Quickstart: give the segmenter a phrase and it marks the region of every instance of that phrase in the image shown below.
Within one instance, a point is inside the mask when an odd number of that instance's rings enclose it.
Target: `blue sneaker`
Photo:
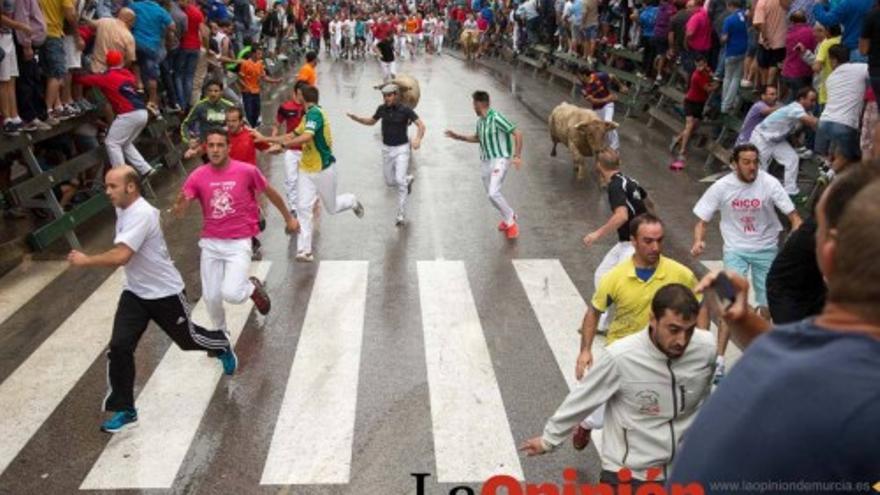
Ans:
[[[230,346],[216,357],[221,361],[223,368],[225,375],[233,375],[237,367],[237,357],[233,350],[231,346]]]
[[[116,412],[112,417],[101,425],[101,430],[108,433],[115,433],[121,431],[124,427],[132,426],[138,421],[137,412],[135,409]]]

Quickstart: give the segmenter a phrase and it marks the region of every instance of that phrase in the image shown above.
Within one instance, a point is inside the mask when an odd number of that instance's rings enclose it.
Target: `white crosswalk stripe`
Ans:
[[[260,484],[333,484],[348,483],[350,476],[351,460],[366,299],[368,263],[364,261],[325,261],[320,264],[287,385]],[[333,418],[332,427],[326,427],[328,418]],[[309,446],[305,456],[303,446]]]
[[[464,263],[460,261],[419,261],[418,265],[419,289],[430,397],[437,475],[439,482],[481,482],[496,474],[507,474],[523,480],[522,471],[480,320],[467,278]]]
[[[114,435],[82,484],[80,489],[167,488],[171,487],[222,375],[222,371],[218,360],[183,351],[173,345],[168,350],[137,399],[139,426]],[[235,344],[251,312],[254,303],[248,300],[245,304],[227,307],[227,328],[231,332],[230,341]],[[251,274],[264,281],[270,267],[271,262],[254,262],[251,267]],[[209,321],[204,303],[200,300],[193,312],[193,319],[198,322]]]
[[[52,413],[104,349],[110,337],[114,312],[110,311],[95,311],[110,302],[118,299],[122,284],[123,270],[117,270],[87,299],[0,385],[0,440],[0,474],[4,471],[25,445]]]
[[[369,363],[360,363],[368,292],[368,261],[323,261],[319,265],[285,388],[259,484],[268,485],[301,485],[346,484],[351,482],[359,374]],[[446,483],[479,483],[496,474],[507,474],[522,480],[524,475],[482,322],[463,261],[418,261],[417,275],[437,482]],[[113,436],[79,487],[90,490],[172,488],[222,376],[218,361],[170,347],[138,396],[139,426]],[[8,466],[106,347],[112,327],[114,303],[120,291],[122,272],[118,270],[0,385],[0,436],[0,474]],[[556,259],[519,259],[511,262],[564,381],[571,388],[575,385],[574,368],[580,344],[579,330],[587,304],[560,261]],[[228,323],[235,343],[251,312],[252,303],[228,307]],[[269,262],[255,262],[251,271],[262,280],[270,270]],[[196,321],[207,321],[204,305],[200,302],[193,311]],[[604,352],[602,339],[597,338],[593,352]],[[706,261],[707,268],[716,268],[721,262]],[[328,416],[333,418],[333,428],[325,427]],[[46,273],[60,272],[57,267],[46,267]],[[738,351],[731,345],[727,353],[737,355]],[[302,445],[309,445],[308,455],[303,455]],[[12,303],[7,311],[18,310]]]

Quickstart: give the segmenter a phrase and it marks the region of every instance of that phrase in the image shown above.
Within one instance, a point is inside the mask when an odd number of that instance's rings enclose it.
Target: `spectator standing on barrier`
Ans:
[[[175,30],[175,26],[172,18],[168,12],[153,0],[135,0],[129,6],[135,13],[136,18],[132,31],[136,44],[136,51],[139,80],[146,92],[149,106],[153,107],[154,111],[159,108],[158,83],[160,72],[159,66],[164,56],[164,42],[167,32]]]
[[[100,18],[90,22],[96,31],[90,65],[93,73],[104,73],[107,69],[106,60],[108,52],[112,50],[120,52],[123,56],[123,67],[130,67],[136,60],[136,44],[131,29],[135,22],[135,14],[130,8],[121,8],[115,17]]]
[[[758,149],[761,169],[765,171],[769,168],[770,161],[774,160],[784,167],[784,176],[783,185],[787,193],[797,203],[803,200],[797,184],[797,179],[800,159],[797,153],[787,139],[798,131],[802,125],[815,129],[819,120],[809,112],[815,106],[817,92],[811,88],[802,88],[799,92],[795,101],[773,112],[764,119],[753,131],[750,140]]]
[[[700,57],[708,63],[710,54],[712,47],[712,26],[707,9],[702,0],[695,0],[695,10],[688,20],[686,25],[685,34],[685,44],[687,48],[687,54],[682,61],[682,65],[688,73],[692,73],[697,65],[697,61]]]
[[[707,60],[700,53],[694,57],[695,68],[690,77],[690,83],[683,103],[686,121],[683,131],[671,139],[670,152],[674,153],[677,145],[679,149],[669,168],[674,171],[681,171],[685,166],[685,159],[688,143],[692,135],[699,127],[700,122],[703,118],[704,107],[709,97],[709,93],[717,88],[718,82],[712,80],[712,75]]]
[[[813,65],[813,71],[819,75],[818,94],[818,102],[820,110],[827,102],[827,90],[825,82],[832,69],[831,62],[829,58],[829,50],[833,46],[841,43],[842,37],[842,33],[840,25],[834,25],[825,27],[827,35],[826,38],[819,43],[815,55],[815,59]]]
[[[82,75],[75,78],[77,83],[87,86],[94,86],[101,90],[116,115],[109,128],[104,141],[111,167],[131,164],[143,178],[149,177],[156,171],[142,156],[135,146],[134,143],[148,123],[149,115],[142,97],[137,93],[135,76],[123,66],[124,57],[120,52],[113,50],[107,52],[106,64],[110,68],[102,74]]]
[[[727,0],[727,15],[724,20],[720,39],[724,47],[723,66],[724,76],[722,86],[722,95],[721,112],[725,114],[732,114],[737,109],[739,98],[739,88],[743,73],[744,64],[748,43],[748,25],[746,17],[746,13],[743,9],[743,0]]]
[[[5,54],[0,61],[0,112],[4,117],[2,130],[5,134],[18,135],[23,127],[23,122],[19,115],[16,100],[15,80],[18,76],[18,65],[14,40],[13,29],[27,32],[31,31],[29,25],[14,19],[15,7],[12,0],[0,0],[0,49]],[[37,130],[31,127],[27,130]]]
[[[678,439],[690,436],[688,428],[709,394],[716,348],[710,332],[697,329],[700,304],[691,289],[681,284],[671,283],[656,291],[647,302],[645,312],[648,324],[610,346],[598,357],[587,375],[577,383],[546,424],[542,436],[527,440],[520,448],[531,456],[550,452],[560,445],[584,415],[605,408],[607,420],[603,433],[600,482],[605,486],[624,486],[634,489],[649,480],[662,480],[668,467],[675,461]],[[617,477],[625,467],[631,471],[632,480]]]
[[[652,42],[654,46],[655,60],[654,59],[655,80],[658,84],[662,82],[665,74],[670,49],[669,36],[671,25],[671,20],[677,11],[676,3],[672,0],[661,0],[658,7],[658,12],[655,21]]]
[[[825,82],[825,86],[828,94],[828,101],[819,118],[815,144],[815,152],[830,161],[832,151],[836,150],[848,163],[858,162],[861,158],[860,137],[860,120],[865,102],[865,94],[869,84],[869,72],[867,63],[849,61],[849,50],[841,44],[830,47],[829,54],[832,70]]]
[[[691,254],[696,257],[702,255],[705,249],[706,228],[717,210],[721,216],[720,228],[723,240],[724,267],[745,276],[750,272],[756,303],[764,316],[769,318],[766,285],[767,274],[778,252],[778,238],[783,229],[776,212],[777,207],[790,220],[792,231],[797,230],[802,222],[794,205],[777,179],[759,168],[758,149],[753,144],[747,143],[734,147],[732,154],[733,171],[709,186],[692,210],[698,220],[694,230],[694,238]]]
[[[194,4],[194,0],[177,0],[186,17],[186,31],[181,33],[179,47],[173,62],[174,82],[175,90],[178,100],[176,104],[185,112],[189,110],[191,106],[193,89],[193,81],[201,49],[206,45],[206,36],[204,24],[204,15],[198,6]]]
[[[35,56],[35,50],[45,42],[47,26],[41,9],[38,0],[16,0],[15,5],[14,17],[16,21],[28,26],[30,30],[15,30],[15,51],[18,64],[18,77],[17,82],[14,86],[19,115],[23,122],[22,129],[27,131],[34,130],[47,130],[61,122],[57,119],[49,119],[46,110],[39,64]]]
[[[880,214],[880,185],[875,170],[858,172],[854,170],[836,177],[817,204],[816,259],[829,287],[826,302],[819,316],[784,325],[773,326],[748,308],[748,282],[734,272],[726,273],[736,291],[735,301],[722,314],[744,354],[702,409],[687,433],[667,483],[681,485],[697,482],[702,486],[719,486],[719,482],[766,483],[769,479],[781,486],[806,486],[810,492],[843,491],[868,491],[876,481],[880,455],[876,447],[880,432],[880,390],[880,311],[877,303],[880,299],[880,234],[877,225]],[[702,279],[700,290],[711,288],[716,272]],[[733,488],[715,493],[734,493]]]
[[[816,21],[826,26],[841,25],[843,34],[841,43],[850,51],[850,60],[854,62],[867,62],[867,58],[859,51],[859,42],[863,25],[869,13],[876,5],[876,0],[841,0],[829,3],[817,2],[813,9],[813,15]]]
[[[71,266],[90,267],[124,267],[125,281],[117,309],[107,354],[109,391],[103,402],[103,410],[116,413],[101,425],[101,431],[116,433],[138,421],[134,397],[135,371],[135,350],[151,319],[171,338],[180,349],[188,351],[204,351],[220,359],[225,375],[232,375],[237,367],[237,359],[231,344],[222,329],[207,330],[193,322],[183,280],[170,257],[160,224],[160,213],[142,197],[137,173],[130,167],[124,165],[108,171],[104,182],[107,195],[115,208],[117,217],[114,242],[115,247],[101,254],[87,255],[74,249],[67,258]]]
[[[787,29],[787,12],[781,5],[780,0],[758,0],[755,4],[752,22],[759,35],[759,44],[757,54],[757,61],[759,69],[759,84],[772,85],[777,82],[778,65],[784,61],[785,55],[785,44]]]
[[[775,85],[767,85],[759,89],[760,95],[760,99],[752,105],[746,115],[735,143],[737,145],[748,143],[754,130],[766,117],[779,108],[778,101],[778,91]]]
[[[693,0],[678,0],[675,4],[679,6],[679,10],[670,18],[670,27],[668,35],[669,52],[666,56],[675,68],[675,63],[678,59],[682,64],[688,59],[686,37],[686,28],[689,20],[696,10],[696,6]],[[673,68],[673,72],[679,69]]]
[[[40,49],[39,58],[46,81],[45,101],[50,119],[65,120],[76,116],[80,113],[71,106],[69,100],[65,101],[62,95],[62,87],[70,82],[66,79],[68,72],[64,41],[64,30],[65,22],[72,26],[76,26],[79,21],[73,0],[38,0],[46,21],[46,38]],[[73,30],[76,40],[81,43],[78,30]]]
[[[212,130],[207,133],[206,148],[209,162],[199,167],[188,176],[175,202],[173,212],[179,219],[192,201],[199,201],[202,210],[203,226],[199,243],[201,250],[200,264],[203,299],[214,328],[228,331],[223,303],[242,304],[250,297],[259,312],[265,316],[271,308],[270,299],[261,281],[248,275],[252,256],[252,240],[259,232],[259,196],[263,193],[282,215],[288,232],[296,232],[299,227],[297,220],[291,216],[282,198],[255,166],[230,159],[228,137],[225,131]]]
[[[506,234],[507,239],[516,239],[519,235],[517,216],[501,192],[510,164],[519,170],[522,165],[522,154],[523,136],[520,130],[502,114],[491,108],[489,94],[484,91],[477,91],[472,94],[473,108],[478,117],[475,133],[465,135],[449,130],[445,130],[446,137],[460,141],[479,144],[480,152],[482,182],[490,202],[500,213],[502,220],[498,226],[498,230]]]
[[[266,82],[275,84],[279,83],[283,80],[279,78],[273,78],[266,74],[263,62],[263,49],[258,45],[254,45],[249,55],[249,58],[240,62],[239,67],[239,80],[241,87],[243,104],[246,117],[250,126],[256,128],[261,124],[261,83]]]
[[[813,51],[817,45],[812,26],[806,25],[806,15],[800,11],[793,11],[789,17],[790,24],[786,36],[786,51],[782,68],[782,81],[785,92],[783,99],[784,103],[790,103],[801,88],[813,86],[813,70],[802,58],[802,52],[807,51]]]

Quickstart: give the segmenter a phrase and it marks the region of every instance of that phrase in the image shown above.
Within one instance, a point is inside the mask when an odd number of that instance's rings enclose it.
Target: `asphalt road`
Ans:
[[[5,445],[0,450],[0,493],[74,493],[83,488],[131,493],[415,494],[415,473],[428,473],[426,493],[446,493],[458,484],[476,488],[491,472],[512,473],[531,481],[560,483],[563,468],[576,467],[581,481],[596,481],[600,469],[594,448],[576,453],[569,445],[542,458],[524,458],[511,449],[541,431],[544,422],[567,393],[575,362],[562,359],[577,340],[576,326],[583,303],[593,292],[593,271],[615,239],[607,238],[586,249],[580,238],[603,223],[609,214],[606,198],[594,179],[576,180],[566,149],[552,159],[545,115],[568,91],[502,65],[468,64],[446,55],[401,62],[399,71],[419,78],[423,95],[416,111],[429,128],[421,149],[415,152],[411,169],[416,177],[405,227],[395,227],[396,193],[385,186],[381,169],[379,125],[368,129],[345,118],[346,111],[369,116],[382,99],[373,87],[382,77],[377,62],[320,62],[318,87],[333,130],[341,191],[354,192],[366,207],[366,216],[321,214],[314,264],[294,263],[295,241],[285,234],[279,213],[269,213],[261,270],[273,301],[273,312],[262,318],[245,306],[234,310],[240,371],[233,377],[219,377],[216,361],[191,353],[179,364],[168,338],[151,326],[136,352],[141,425],[114,439],[98,431],[106,386],[104,349],[118,296],[118,283],[109,270],[64,270],[64,264],[36,261],[0,281],[4,290],[38,273],[44,280],[31,296],[0,304],[0,400],[16,412],[0,422]],[[705,186],[697,182],[701,169],[675,175],[666,169],[665,135],[619,116],[624,169],[647,188],[666,223],[665,253],[702,271],[701,264],[687,255],[693,223],[690,210]],[[487,200],[480,181],[478,146],[445,139],[443,129],[471,132],[476,122],[469,95],[478,88],[490,92],[493,106],[514,121],[525,137],[523,170],[510,172],[503,191],[519,216],[521,238],[510,242],[497,231],[498,215]],[[165,224],[169,247],[194,301],[200,297],[197,244],[200,215],[195,207],[184,220]],[[112,245],[111,214],[84,236],[87,250],[95,252]],[[182,179],[167,173],[155,203],[168,207]],[[284,171],[263,158],[261,167],[277,188],[283,188]],[[709,229],[707,260],[721,258],[718,227]],[[273,116],[277,101],[264,101],[264,121]]]

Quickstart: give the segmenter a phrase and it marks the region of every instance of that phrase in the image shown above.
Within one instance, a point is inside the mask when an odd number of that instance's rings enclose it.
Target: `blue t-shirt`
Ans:
[[[152,0],[139,0],[130,4],[129,7],[136,15],[135,23],[132,29],[133,36],[138,47],[145,47],[155,52],[159,51],[162,46],[167,26],[173,23],[173,19],[167,11]]]
[[[684,436],[680,452],[674,464],[669,483],[702,483],[707,493],[744,493],[744,482],[828,482],[870,483],[861,487],[860,492],[870,492],[869,486],[880,479],[880,340],[865,335],[829,330],[816,326],[812,318],[788,325],[779,326],[755,340],[709,398]],[[815,494],[832,488],[804,490]],[[733,482],[741,485],[721,485],[717,482]],[[761,493],[782,493],[782,488]],[[855,492],[857,487],[838,491]]]
[[[483,18],[491,25],[493,24],[494,20],[494,13],[491,7],[488,6],[483,8],[480,12],[481,12]]]
[[[570,9],[569,14],[571,23],[575,25],[580,26],[585,12],[585,5],[584,0],[574,0]]]
[[[652,38],[654,35],[654,28],[659,11],[659,7],[655,6],[647,6],[639,13],[639,21],[643,37],[648,38]]]
[[[748,39],[746,18],[743,10],[738,10],[725,18],[722,30],[722,34],[727,36],[727,40],[725,46],[725,57],[741,56],[746,55]]]

